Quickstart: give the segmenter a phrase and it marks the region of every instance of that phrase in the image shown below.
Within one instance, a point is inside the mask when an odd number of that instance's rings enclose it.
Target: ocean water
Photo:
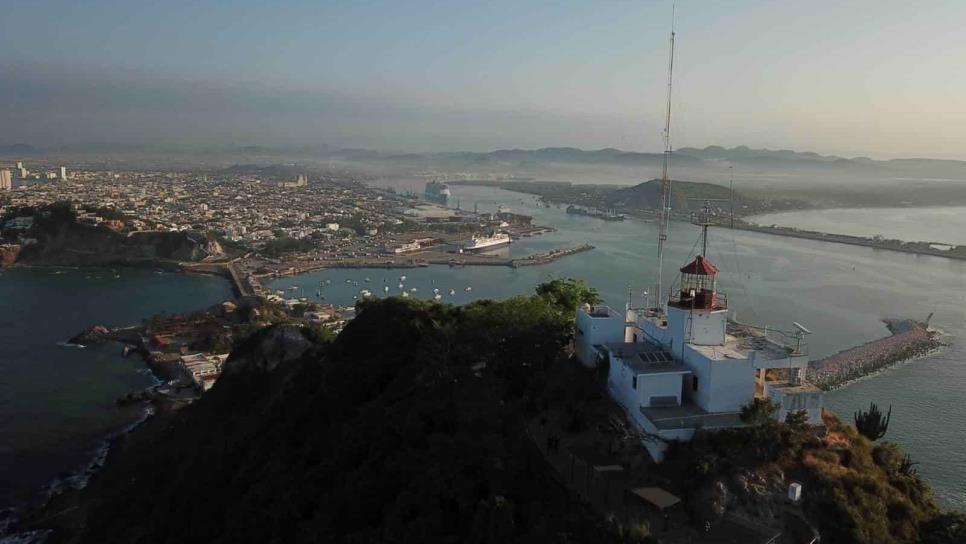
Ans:
[[[230,286],[222,278],[156,273],[144,270],[85,270],[18,269],[0,271],[0,509],[39,500],[47,484],[83,468],[102,445],[104,436],[130,425],[143,415],[144,406],[116,407],[114,400],[130,391],[155,383],[138,356],[123,359],[117,344],[83,349],[63,345],[63,341],[91,325],[120,326],[140,323],[143,318],[163,311],[178,312],[210,305],[231,297]]]
[[[940,354],[885,371],[828,394],[827,405],[848,421],[856,409],[868,407],[869,401],[894,408],[887,439],[900,443],[919,464],[919,470],[931,481],[942,504],[966,508],[966,410],[963,400],[966,389],[966,262],[715,228],[710,235],[709,256],[722,270],[722,284],[729,297],[729,305],[740,320],[788,330],[796,320],[814,332],[807,338],[811,356],[820,357],[889,334],[881,320],[888,317],[924,318],[933,312],[932,324],[946,332],[951,346]],[[622,308],[630,291],[637,306],[645,289],[653,293],[657,274],[656,249],[657,225],[633,220],[617,223],[566,214],[563,209],[540,207],[532,197],[490,188],[454,186],[452,192],[463,208],[494,212],[499,204],[535,217],[535,223],[556,227],[558,232],[518,241],[505,250],[515,256],[588,242],[597,249],[541,266],[519,268],[497,267],[331,270],[271,281],[274,289],[302,288],[298,295],[339,304],[352,304],[362,288],[381,296],[385,288],[398,295],[401,275],[411,296],[430,299],[438,288],[443,302],[462,303],[479,298],[500,298],[532,292],[536,285],[553,277],[581,277],[598,289],[609,304]],[[697,248],[698,229],[688,224],[672,223],[665,258],[665,278],[671,279]],[[396,182],[398,189],[408,189],[412,181]]]
[[[966,244],[966,207],[960,206],[912,208],[871,208],[861,209],[847,208],[785,212],[752,216],[752,220],[761,225],[775,225],[815,231],[866,237],[880,235],[886,238],[914,242],[920,241],[956,245]]]

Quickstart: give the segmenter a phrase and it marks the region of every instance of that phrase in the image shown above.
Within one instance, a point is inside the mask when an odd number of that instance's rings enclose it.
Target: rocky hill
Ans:
[[[540,370],[553,362],[568,334],[561,314],[538,297],[523,297],[511,303],[479,303],[462,309],[400,299],[370,304],[332,344],[320,344],[294,326],[281,326],[258,332],[234,350],[218,383],[200,401],[130,441],[91,489],[81,542],[554,542],[616,542],[611,531],[579,505],[568,503],[565,491],[550,475],[525,433],[521,400]]]
[[[122,233],[103,225],[92,226],[78,223],[71,210],[53,205],[47,209],[33,211],[29,216],[34,220],[31,228],[14,233],[9,229],[4,230],[5,235],[14,235],[35,240],[35,243],[22,244],[16,262],[21,264],[42,265],[96,266],[131,265],[160,265],[167,263],[200,261],[207,258],[222,255],[223,251],[218,242],[205,236],[189,232],[141,231]]]
[[[66,509],[77,522],[68,528],[55,526],[66,517],[42,516],[41,527],[55,525],[54,540],[86,543],[193,542],[439,542],[491,544],[510,542],[654,542],[653,537],[627,531],[575,497],[529,435],[527,420],[539,418],[548,405],[577,410],[583,401],[576,392],[596,389],[585,371],[572,382],[560,381],[572,364],[565,356],[574,305],[589,298],[560,282],[533,295],[498,302],[480,301],[460,307],[396,298],[360,304],[359,314],[334,341],[323,340],[308,329],[283,324],[255,332],[234,349],[217,384],[194,405],[156,418],[116,447],[106,467],[85,492],[79,507]],[[686,501],[690,519],[701,520],[726,511],[743,513],[752,523],[771,524],[785,507],[782,498],[788,480],[803,481],[808,491],[801,511],[827,542],[951,544],[966,533],[966,517],[939,512],[928,489],[895,445],[875,444],[832,418],[825,438],[798,424],[778,422],[766,415],[746,428],[702,434],[692,443],[673,447],[659,474]]]

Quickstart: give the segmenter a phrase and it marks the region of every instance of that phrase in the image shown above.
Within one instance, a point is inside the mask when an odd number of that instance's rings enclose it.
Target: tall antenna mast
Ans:
[[[663,266],[664,246],[668,234],[670,207],[670,181],[668,175],[670,156],[672,152],[670,133],[674,48],[675,33],[674,28],[674,6],[672,3],[672,13],[671,30],[669,40],[669,60],[666,109],[664,136],[664,151],[661,184],[662,203],[659,229],[658,252],[658,285],[657,298],[659,307],[663,307]]]

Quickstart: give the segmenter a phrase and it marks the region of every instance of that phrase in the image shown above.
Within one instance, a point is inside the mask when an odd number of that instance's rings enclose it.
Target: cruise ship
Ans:
[[[437,202],[445,205],[451,195],[450,188],[446,184],[434,180],[427,184],[424,191],[424,195],[427,200]]]
[[[481,251],[507,245],[511,243],[510,234],[499,232],[491,235],[474,235],[469,242],[463,246],[462,251],[470,252],[477,251]]]

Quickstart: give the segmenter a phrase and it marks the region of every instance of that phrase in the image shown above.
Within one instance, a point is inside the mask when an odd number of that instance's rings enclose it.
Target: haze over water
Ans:
[[[754,216],[750,220],[765,226],[775,225],[806,230],[866,237],[880,235],[885,238],[914,242],[921,241],[957,245],[966,244],[966,207],[960,206],[915,208],[845,208],[784,212]]]
[[[811,357],[818,358],[889,334],[881,319],[888,317],[923,318],[935,311],[932,324],[949,333],[952,346],[938,355],[891,369],[826,395],[828,406],[849,422],[854,411],[876,401],[881,406],[893,405],[893,417],[886,439],[901,443],[932,483],[940,500],[948,506],[966,507],[966,451],[960,440],[966,432],[966,409],[960,401],[966,379],[966,262],[713,228],[708,255],[722,270],[722,285],[739,320],[791,330],[793,320],[804,324],[814,332],[808,339]],[[400,276],[406,275],[405,289],[416,287],[415,298],[432,298],[434,288],[440,289],[444,302],[461,303],[480,298],[500,298],[533,292],[535,285],[550,278],[566,276],[582,278],[599,290],[609,305],[623,308],[630,284],[636,306],[641,304],[640,292],[656,280],[656,224],[632,220],[616,223],[566,214],[563,209],[538,207],[532,196],[481,187],[453,186],[453,203],[458,198],[465,210],[478,203],[480,211],[494,211],[501,203],[520,213],[533,215],[535,224],[557,227],[558,232],[514,242],[509,251],[516,256],[589,242],[597,249],[545,265],[520,268],[498,267],[332,270],[272,281],[275,290],[300,285],[300,295],[315,299],[319,289],[327,302],[350,305],[363,287],[380,296],[387,285],[397,295]],[[687,224],[671,223],[664,276],[671,279],[694,251],[699,229]],[[406,190],[415,183],[411,179],[376,183]],[[318,287],[323,280],[331,280],[331,285]]]

